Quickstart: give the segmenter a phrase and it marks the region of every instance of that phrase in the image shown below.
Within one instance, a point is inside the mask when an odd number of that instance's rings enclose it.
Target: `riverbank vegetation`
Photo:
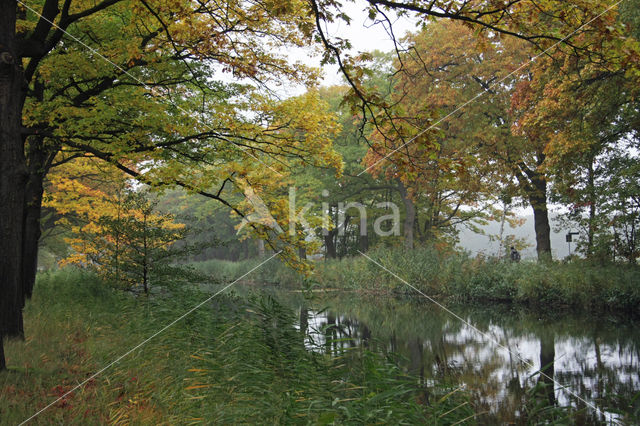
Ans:
[[[540,262],[530,261],[512,262],[505,259],[472,257],[465,253],[428,247],[409,250],[400,248],[371,250],[366,255],[393,273],[384,271],[381,267],[365,257],[350,257],[342,259],[321,260],[314,263],[314,273],[308,277],[299,274],[279,262],[274,262],[255,271],[248,279],[257,283],[268,283],[274,285],[284,285],[294,288],[335,289],[382,293],[411,295],[422,297],[420,293],[439,299],[447,299],[454,302],[501,302],[546,309],[564,309],[568,308],[597,311],[608,310],[637,315],[640,304],[640,268],[634,265],[602,264],[576,258],[568,262]],[[192,265],[202,273],[223,280],[231,280],[242,275],[258,264],[257,260],[238,262],[213,260],[204,262],[197,262]]]
[[[208,299],[218,286],[163,286],[152,294],[127,294],[92,273],[70,268],[40,275],[36,285],[38,292],[24,314],[34,325],[27,328],[30,337],[26,341],[10,340],[5,347],[11,368],[0,379],[2,424],[18,424],[52,403],[32,424],[64,423],[69,424],[233,423],[237,422],[302,424],[363,423],[383,421],[388,424],[422,423],[444,425],[491,422],[509,419],[523,423],[576,421],[598,423],[593,413],[582,406],[570,407],[547,400],[553,387],[535,374],[528,379],[532,382],[518,393],[518,413],[512,410],[514,401],[500,399],[495,406],[484,401],[490,398],[479,391],[489,384],[477,373],[437,361],[451,349],[440,340],[440,322],[449,322],[447,313],[422,310],[418,319],[412,306],[420,303],[366,296],[361,304],[351,297],[334,297],[331,301],[310,299],[300,292],[287,293],[307,304],[326,306],[357,318],[357,324],[318,324],[266,293],[254,293],[251,286],[240,289],[238,294],[223,294],[156,336],[157,332],[197,304]],[[637,418],[637,407],[630,397],[606,393],[596,403],[609,412],[619,412],[628,420]],[[498,315],[494,309],[473,316],[477,327],[487,331],[496,318],[511,318],[513,327],[520,327],[522,312],[507,309]],[[413,345],[417,334],[434,346],[434,352],[419,350],[420,363],[393,352],[397,340]],[[566,335],[567,328],[549,329],[545,317],[531,316],[528,327],[547,339]],[[426,360],[450,372],[434,370],[435,378],[426,380],[420,369]],[[483,347],[481,342],[457,342],[457,351]],[[570,329],[583,330],[582,324],[570,321]],[[541,363],[549,348],[541,345]],[[457,322],[449,332],[465,328]],[[150,337],[155,336],[141,347],[136,346]],[[365,335],[375,329],[375,338]]]
[[[306,341],[293,312],[267,297],[257,296],[241,299],[232,295],[219,295],[205,306],[122,358],[125,353],[211,295],[191,287],[175,286],[151,296],[126,294],[101,280],[94,274],[69,268],[61,271],[40,275],[36,286],[37,292],[26,310],[28,338],[24,341],[10,340],[5,347],[10,369],[0,377],[0,418],[2,424],[18,424],[53,402],[51,407],[33,420],[33,424],[62,423],[66,424],[255,423],[364,423],[383,420],[387,423],[422,422],[436,418],[441,425],[462,420],[473,424],[474,413],[467,394],[456,386],[437,383],[426,387],[397,367],[392,354],[359,348],[326,355],[324,348]],[[106,366],[111,366],[100,375],[92,376]]]

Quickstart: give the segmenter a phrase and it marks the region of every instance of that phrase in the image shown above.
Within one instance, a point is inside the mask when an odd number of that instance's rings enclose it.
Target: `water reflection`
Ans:
[[[634,422],[633,412],[640,409],[633,397],[640,392],[639,353],[640,333],[633,322],[609,318],[563,314],[554,316],[508,309],[502,306],[487,308],[456,307],[455,311],[503,346],[499,346],[432,305],[409,300],[367,298],[346,294],[309,301],[297,294],[278,292],[274,296],[299,312],[299,329],[304,330],[307,347],[337,355],[346,349],[360,346],[401,355],[401,365],[427,385],[435,380],[465,385],[473,394],[477,412],[485,412],[480,420],[485,423],[522,423],[526,413],[543,406],[571,406],[584,409],[577,423],[612,422]],[[587,402],[582,401],[562,387],[569,389]],[[598,412],[588,406],[597,406]]]

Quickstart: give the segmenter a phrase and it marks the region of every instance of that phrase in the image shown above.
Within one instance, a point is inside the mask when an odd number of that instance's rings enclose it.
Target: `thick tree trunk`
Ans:
[[[25,296],[30,297],[32,293],[35,282],[37,270],[38,250],[38,245],[41,233],[41,227],[40,222],[43,190],[42,179],[37,182],[31,182],[31,178],[26,191],[25,212],[22,255],[23,269],[23,284]]]
[[[0,371],[5,370],[6,370],[6,362],[4,350],[4,339],[1,333],[0,336]]]
[[[23,76],[21,59],[18,57],[15,33],[16,9],[16,1],[0,0],[0,201],[0,336],[22,336],[22,311],[25,296],[22,285],[22,240],[25,194],[25,188],[27,177],[23,142],[21,134],[21,116],[23,93]],[[4,365],[3,357],[0,365]]]
[[[41,234],[41,225],[40,221],[42,212],[43,183],[47,168],[46,159],[47,153],[43,150],[42,139],[33,137],[30,141],[28,168],[29,173],[25,193],[25,202],[23,239],[22,260],[23,286],[26,297],[31,297],[37,273],[38,247]]]
[[[414,248],[414,231],[416,214],[414,205],[413,200],[409,197],[408,192],[405,186],[400,182],[398,184],[398,189],[404,205],[405,209],[404,234],[404,244],[405,248],[412,249]]]
[[[536,248],[539,261],[548,261],[552,259],[551,250],[550,235],[551,231],[550,228],[547,201],[547,183],[543,175],[536,173],[531,183],[533,189],[529,196],[529,200],[534,212],[534,223],[536,238]]]

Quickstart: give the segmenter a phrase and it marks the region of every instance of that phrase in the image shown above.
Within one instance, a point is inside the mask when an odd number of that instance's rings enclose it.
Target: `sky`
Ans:
[[[352,20],[350,25],[340,19],[325,28],[326,35],[331,38],[338,37],[350,40],[353,47],[349,53],[354,54],[360,52],[377,50],[386,51],[392,51],[394,45],[385,25],[373,22],[369,19],[366,10],[368,3],[361,0],[353,2],[344,2],[343,9]],[[397,39],[402,38],[409,31],[415,31],[418,21],[409,17],[398,17],[393,13],[389,11],[388,16],[393,23],[393,32]],[[320,67],[320,56],[309,49],[293,49],[288,55],[291,62],[299,61],[309,66]],[[324,75],[321,85],[328,86],[344,84],[342,76],[337,65],[326,65],[322,67]],[[287,94],[280,92],[281,94],[290,96],[299,94],[305,91],[304,87],[297,87],[292,91],[290,87],[281,89],[286,90]]]

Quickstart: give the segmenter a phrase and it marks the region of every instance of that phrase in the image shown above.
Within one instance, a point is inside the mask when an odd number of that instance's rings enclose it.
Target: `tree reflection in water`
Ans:
[[[572,407],[583,412],[572,414],[573,420],[582,423],[598,423],[604,421],[604,417],[561,388],[567,387],[606,414],[606,420],[637,421],[633,414],[639,410],[639,403],[634,398],[640,391],[640,333],[631,320],[564,313],[547,314],[502,306],[482,307],[457,306],[454,310],[484,333],[491,336],[509,350],[501,348],[434,306],[411,299],[405,300],[334,295],[327,299],[309,301],[289,293],[278,293],[277,298],[300,311],[300,328],[304,331],[307,340],[312,339],[329,354],[340,355],[350,348],[364,347],[398,354],[403,367],[426,386],[436,380],[463,385],[473,393],[477,412],[485,412],[479,419],[483,423],[525,423],[537,407]]]

